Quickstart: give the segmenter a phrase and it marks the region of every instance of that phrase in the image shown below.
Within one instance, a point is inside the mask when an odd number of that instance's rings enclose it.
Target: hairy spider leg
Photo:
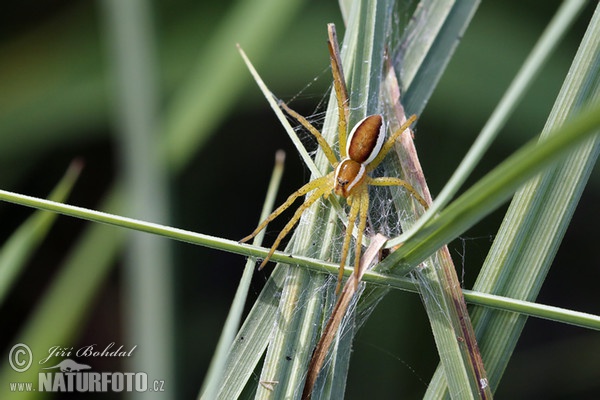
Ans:
[[[340,291],[346,262],[349,251],[353,228],[357,217],[359,221],[358,226],[359,235],[357,235],[355,246],[354,270],[355,278],[358,282],[360,261],[362,250],[362,244],[363,234],[366,228],[369,206],[369,196],[366,184],[357,192],[348,197],[348,201],[351,205],[349,220],[342,248],[342,255],[338,277],[338,281],[336,289],[336,294]]]
[[[422,197],[414,188],[411,184],[399,178],[391,177],[378,177],[374,178],[371,178],[367,180],[368,185],[377,186],[401,186],[408,190],[413,197],[426,209],[428,208],[428,204]]]
[[[346,151],[347,131],[347,122],[349,117],[348,102],[348,94],[341,62],[339,49],[336,32],[334,24],[330,23],[328,26],[328,45],[335,92],[336,94],[339,117],[338,124],[338,137],[341,160],[347,157]]]
[[[286,225],[280,233],[273,244],[267,256],[262,262],[258,269],[262,269],[266,264],[281,242],[300,218],[302,213],[316,201],[319,197],[323,196],[327,197],[333,189],[333,171],[327,175],[310,181],[298,190],[290,195],[286,201],[280,206],[255,229],[253,233],[242,239],[241,242],[245,242],[251,239],[261,231],[272,221],[284,211],[292,205],[298,197],[305,195],[311,191],[315,190],[296,211],[292,219]],[[339,163],[332,149],[319,131],[302,116],[290,108],[283,101],[278,104],[290,115],[305,127],[315,138],[332,166],[335,167]]]
[[[303,203],[306,204],[309,200],[313,198],[315,193],[319,193],[323,194],[328,191],[322,189],[326,188],[328,189],[332,186],[330,182],[333,177],[333,173],[328,174],[328,175],[312,180],[290,195],[287,200],[274,211],[249,235],[243,238],[240,242],[246,242],[254,237],[268,225],[272,221],[293,204],[297,198],[315,190],[315,192]],[[277,247],[274,244],[268,257],[264,260],[259,269],[263,267]],[[278,236],[279,242],[283,239],[281,234]],[[297,216],[295,214],[292,220]],[[295,222],[299,219],[299,215]],[[314,199],[311,204],[315,202]]]
[[[359,215],[359,226],[358,230],[361,234],[357,236],[356,243],[357,243],[357,247],[355,251],[355,276],[354,278],[358,285],[360,261],[362,250],[362,244],[363,234],[366,229],[367,220],[369,208],[369,200],[368,187],[369,186],[365,185],[362,191],[360,199],[361,205]]]
[[[336,291],[338,294],[342,281],[347,258],[349,251],[350,243],[355,223],[361,207],[360,195],[364,189],[360,189],[358,193],[355,193],[347,197],[347,201],[351,206],[348,218],[348,221],[342,247],[342,252],[339,265],[338,281]],[[359,231],[359,235],[357,237],[356,253],[358,250],[359,237],[362,237],[362,232]]]
[[[279,102],[280,107],[284,109],[287,113],[295,119],[304,127],[314,136],[325,155],[328,160],[333,167],[337,166],[338,160],[333,151],[325,139],[317,129],[307,120],[302,116],[295,111],[290,108],[283,102]]]
[[[327,197],[331,192],[331,185],[325,184],[326,185],[320,184],[314,191],[296,211],[293,216],[284,227],[279,234],[273,244],[266,258],[263,260],[258,269],[259,271],[264,267],[276,250],[281,242],[287,235],[299,220],[306,209],[316,202],[321,196]],[[332,173],[322,178],[333,178],[333,173]]]

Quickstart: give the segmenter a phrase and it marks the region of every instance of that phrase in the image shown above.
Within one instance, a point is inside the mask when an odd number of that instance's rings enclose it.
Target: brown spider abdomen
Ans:
[[[385,137],[385,129],[383,129],[383,119],[381,115],[370,115],[357,123],[350,133],[347,145],[347,153],[349,158],[359,163],[367,165],[374,160],[381,150]]]
[[[346,158],[338,165],[335,171],[334,182],[334,192],[338,195],[345,197],[351,196],[355,188],[359,187],[364,180],[366,175],[365,167],[364,165],[349,158]]]

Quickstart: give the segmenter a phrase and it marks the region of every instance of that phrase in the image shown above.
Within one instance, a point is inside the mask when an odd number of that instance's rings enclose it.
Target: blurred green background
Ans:
[[[48,3],[20,2],[4,4],[0,30],[0,188],[45,198],[75,157],[84,160],[85,168],[67,203],[97,209],[112,184],[122,173],[115,122],[115,99],[106,21],[99,2],[62,1]],[[332,21],[343,31],[337,2],[302,1],[266,46],[253,54],[254,45],[244,46],[245,37],[236,38],[213,54],[234,62],[231,79],[211,101],[221,106],[202,128],[209,134],[183,163],[183,168],[169,179],[171,225],[235,240],[244,236],[255,228],[277,148],[286,150],[288,156],[279,202],[310,177],[293,147],[235,53],[235,42],[243,45],[270,89],[304,115],[317,114],[330,84],[325,24]],[[433,195],[438,193],[470,145],[560,2],[515,1],[483,2],[419,121],[415,142]],[[346,395],[347,399],[376,398],[421,398],[437,363],[436,349],[418,295],[393,292],[383,300],[357,336]],[[180,243],[172,243],[174,283],[175,379],[170,397],[195,398],[201,384],[245,261],[243,257]],[[498,398],[599,398],[600,392],[600,335],[596,332],[530,318],[499,389]],[[159,89],[158,122],[173,112],[174,100],[189,85],[195,66],[220,62],[200,59],[237,2],[179,1],[151,1]],[[596,168],[540,295],[538,302],[599,314],[600,306],[596,286],[600,279],[600,258],[596,252],[600,182]],[[5,354],[18,339],[17,335],[89,223],[61,216],[1,306],[0,353]],[[538,79],[483,162],[472,182],[541,130],[594,8],[592,1]],[[80,324],[77,344],[124,342],[122,262],[119,258]],[[464,276],[465,288],[471,287],[503,215],[501,209],[449,246],[460,276]],[[4,242],[32,211],[20,206],[0,204],[1,238]],[[250,296],[258,295],[269,270],[256,274]],[[97,370],[123,371],[119,360],[107,360]],[[269,226],[267,240],[272,240],[286,218]],[[124,398],[115,394],[96,394],[97,398]]]

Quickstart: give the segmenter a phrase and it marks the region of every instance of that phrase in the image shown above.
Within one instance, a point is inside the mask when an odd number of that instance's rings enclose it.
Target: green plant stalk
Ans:
[[[47,200],[34,198],[8,192],[0,191],[0,200],[84,219],[98,223],[102,226],[111,225],[159,235],[171,239],[247,256],[263,258],[267,255],[269,249],[250,245],[240,244],[234,241],[146,222],[72,206]],[[545,318],[595,329],[600,329],[600,318],[589,314],[579,313],[582,318],[570,319],[568,311],[541,305],[475,291],[463,290],[465,297],[469,303],[487,306],[498,309],[523,313],[527,315]],[[276,261],[284,263],[291,263],[292,258],[295,265],[317,272],[331,274],[337,274],[338,268],[337,264],[307,257],[291,255],[286,252],[276,252],[273,257]],[[384,274],[374,271],[367,271],[364,276],[363,281],[377,285],[418,293],[418,284],[413,283],[409,278]],[[350,267],[344,276],[349,276],[352,270]],[[117,203],[116,198],[108,203]]]
[[[317,339],[318,331],[324,317],[323,314],[327,300],[327,289],[332,292],[334,285],[328,275],[313,272],[287,265],[278,264],[273,273],[275,279],[283,279],[276,295],[278,300],[276,312],[273,313],[270,333],[266,338],[268,342],[267,350],[256,391],[256,398],[288,398],[298,396],[302,389],[308,363]],[[336,236],[337,226],[335,213],[322,202],[317,202],[303,217],[288,246],[295,261],[297,254],[313,255],[322,260],[332,258],[332,239]],[[324,170],[329,162],[323,157],[317,157],[315,161],[318,170]],[[257,303],[257,313],[261,313],[262,304]],[[269,386],[272,381],[277,383]],[[317,293],[323,293],[320,297]]]
[[[302,389],[306,370],[318,332],[316,328],[323,318],[322,314],[323,300],[321,296],[314,296],[326,285],[327,275],[321,274],[316,274],[297,268],[290,267],[281,294],[281,299],[278,306],[278,315],[272,339],[270,340],[260,378],[260,382],[277,382],[273,390],[263,385],[258,385],[256,399],[271,398],[297,398]]]
[[[464,300],[454,266],[447,248],[443,247],[435,256],[424,263],[429,267],[415,270],[415,276],[428,282],[424,287],[430,289],[421,293],[431,322],[450,395],[454,398],[467,396],[461,373],[467,375],[473,397],[492,398],[490,386]],[[576,4],[563,7],[545,33],[501,103],[504,107],[499,107],[465,159],[447,186],[424,216],[404,234],[402,239],[390,240],[388,246],[396,246],[402,242],[439,211],[453,195],[477,162],[499,129],[507,114],[515,107],[516,101],[525,91],[527,84],[544,63],[558,41],[557,38],[562,36],[582,7],[582,3],[572,2]],[[462,4],[463,9],[456,15],[470,14],[469,5]],[[410,159],[411,152],[400,156],[401,162]],[[410,165],[403,171],[421,170]],[[451,321],[451,329],[445,325]],[[426,186],[423,178],[421,188]],[[421,189],[422,194],[429,191]],[[407,29],[407,36],[412,34]],[[449,24],[454,24],[451,18]],[[458,367],[464,365],[463,370]]]
[[[254,307],[250,311],[229,350],[222,381],[216,399],[237,399],[252,378],[258,364],[263,356],[268,344],[271,333],[276,321],[278,302],[278,296],[286,278],[287,267],[281,265],[275,268],[258,297]]]
[[[123,2],[116,0],[104,0],[102,4],[104,12],[104,31],[108,41],[109,60],[113,61],[110,69],[113,85],[112,94],[115,98],[113,111],[116,135],[123,177],[126,182],[125,207],[127,214],[157,222],[169,221],[168,187],[166,171],[161,159],[158,138],[159,115],[158,74],[156,68],[155,34],[151,23],[152,15],[149,4],[142,0]],[[125,366],[128,370],[137,371],[143,370],[151,376],[161,377],[165,382],[175,381],[174,368],[175,360],[173,267],[169,242],[155,236],[132,231],[128,234],[123,272],[123,325],[126,346],[137,345],[136,356],[126,360]]]
[[[87,316],[94,295],[99,289],[109,273],[109,269],[101,267],[113,263],[117,253],[122,247],[125,231],[103,224],[98,224],[84,233],[75,251],[71,253],[65,263],[59,280],[53,283],[49,293],[44,296],[44,301],[40,301],[30,317],[28,324],[18,336],[18,342],[28,344],[34,357],[32,365],[38,365],[39,361],[47,356],[49,347],[71,342],[81,331],[86,322],[83,316]],[[33,367],[23,373],[17,374],[5,360],[0,371],[0,383],[2,388],[9,388],[9,382],[37,382],[39,369]],[[105,206],[118,209],[122,200],[114,196],[105,200]],[[40,397],[40,392],[21,392],[16,395],[19,400]],[[77,288],[77,301],[75,301],[73,288]],[[79,270],[85,267],[85,276]]]
[[[0,200],[97,222],[102,226],[107,224],[159,235],[180,241],[254,257],[265,257],[269,249],[239,243],[234,241],[111,214],[55,202],[0,190]],[[542,169],[544,165],[557,159],[575,145],[595,134],[600,124],[600,105],[579,116],[559,128],[555,135],[538,144],[534,143],[519,151],[520,156],[514,155],[479,181],[475,187],[488,187],[494,180],[496,176],[504,176],[504,172],[516,166],[509,183],[514,187],[518,187]],[[485,208],[484,213],[477,214],[475,219],[463,212],[469,209],[471,204],[482,202],[501,203],[505,193],[495,188],[489,191],[470,190],[460,197],[461,203],[449,210],[444,210],[436,220],[451,220],[463,226],[462,230],[444,230],[448,235],[440,238],[439,229],[432,229],[436,243],[452,240],[493,210]],[[337,273],[337,267],[335,263],[321,261],[308,257],[292,255],[284,252],[274,252],[273,261],[289,263],[292,259],[294,264],[320,272],[333,274]],[[414,285],[402,277],[387,275],[372,271],[365,273],[364,280],[375,284],[415,291]],[[118,208],[119,201],[117,197],[113,197],[106,201],[114,208]],[[384,267],[391,256],[404,252],[403,246],[381,263]],[[471,303],[479,301],[470,294],[466,296]],[[526,164],[515,164],[515,158],[526,161]],[[422,240],[427,241],[433,240],[425,235]],[[345,276],[349,276],[352,269],[348,268]],[[111,227],[109,232],[116,232]],[[463,222],[465,216],[470,217]],[[432,244],[434,249],[438,244]]]
[[[518,299],[534,301],[548,272],[600,150],[600,137],[596,136],[576,147],[565,161],[530,182],[516,194],[485,262],[474,288],[480,291],[506,295]],[[600,5],[593,17],[542,134],[542,139],[547,140],[552,134],[552,128],[561,125],[587,103],[600,101]],[[475,307],[472,314],[490,375],[490,383],[494,389],[498,387],[500,380],[526,321],[526,316],[479,307]],[[443,375],[437,370],[429,390],[438,397],[444,393]]]
[[[389,77],[386,83],[391,110],[392,120],[400,120],[405,116],[401,105],[397,105],[400,100],[408,111],[407,115],[421,112],[433,90],[478,6],[479,1],[448,2],[440,1],[423,1],[418,6],[399,44],[396,52],[392,53],[393,65],[401,80],[402,90],[396,89],[397,83]],[[420,291],[431,325],[438,350],[454,394],[465,397],[491,396],[485,384],[486,378],[472,328],[466,310],[466,304],[461,292],[449,252],[445,247],[426,262],[427,268],[418,274],[420,282]],[[411,139],[405,136],[396,147],[399,161],[390,169],[394,171],[403,170],[402,177],[410,182],[421,194],[430,199],[429,192]],[[413,226],[418,215],[411,199],[398,193],[393,196],[398,215],[411,214],[403,224],[404,231]],[[457,343],[456,337],[463,337],[462,344]],[[385,247],[391,247],[390,240]],[[372,298],[365,301],[372,302]]]
[[[403,95],[402,103],[409,114],[421,114],[438,83],[460,41],[479,5],[480,0],[421,0],[398,46],[392,54],[394,67],[397,72]],[[406,51],[401,50],[406,45]]]
[[[528,301],[520,300],[471,290],[463,289],[464,296],[468,303],[475,305],[502,311],[518,313],[524,316],[531,316],[541,318],[560,323],[568,324],[589,329],[600,330],[600,316],[561,308]]]
[[[277,310],[274,314],[271,334],[267,336],[268,346],[263,366],[256,391],[256,398],[271,398],[271,396],[287,398],[297,396],[302,389],[307,365],[317,338],[318,328],[323,318],[323,302],[327,297],[325,289],[333,287],[330,275],[316,273],[291,266],[278,264],[274,272],[277,278],[284,276],[283,284],[279,288],[276,298],[278,299]],[[331,259],[333,231],[337,229],[335,222],[335,212],[321,204],[314,205],[312,212],[304,216],[288,247],[295,254],[313,254],[319,259]],[[270,387],[269,382],[278,382]],[[315,293],[325,293],[322,297]],[[323,231],[319,231],[323,227],[327,228]]]
[[[71,206],[65,204],[42,199],[38,199],[8,192],[0,191],[0,199],[9,202],[97,222],[103,227],[107,224],[159,235],[168,238],[247,256],[263,258],[267,255],[268,249],[254,246],[240,244],[233,241],[145,222]],[[463,290],[465,297],[469,303],[553,320],[598,330],[600,330],[600,317],[584,313],[579,313],[548,306],[470,290]],[[403,277],[388,275],[372,271],[366,271],[363,281],[381,286],[417,293],[419,289],[411,279]],[[337,274],[337,264],[300,256],[293,256],[293,263],[316,272],[331,274]],[[277,261],[289,263],[292,256],[286,253],[278,252],[273,256]],[[112,200],[108,203],[116,203],[118,200]],[[115,232],[113,228],[107,227],[111,232]],[[350,275],[351,267],[345,274]]]
[[[27,261],[42,241],[46,236],[57,217],[56,213],[42,211],[38,211],[28,218],[11,236],[4,244],[0,252],[0,304],[2,304],[15,281],[26,266]],[[70,166],[61,180],[49,195],[50,200],[58,202],[63,202],[69,195],[81,171],[82,166],[80,162],[73,162]]]

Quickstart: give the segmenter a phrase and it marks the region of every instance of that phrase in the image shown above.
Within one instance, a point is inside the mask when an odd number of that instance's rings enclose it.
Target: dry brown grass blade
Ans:
[[[478,383],[479,394],[482,399],[492,398],[492,396],[480,351],[475,336],[473,328],[459,280],[448,248],[444,246],[437,253],[438,267],[442,285],[447,291],[458,318],[458,326],[454,325],[457,340],[463,342],[475,377]],[[417,154],[412,135],[402,135],[399,141],[398,152],[404,175],[410,177],[409,182],[422,194],[426,201],[430,204],[432,200]],[[398,124],[402,124],[406,119],[406,113],[400,101],[400,90],[394,69],[390,64],[386,78],[387,95],[389,99],[390,113],[396,117],[395,119]]]
[[[313,387],[322,368],[329,349],[337,333],[341,322],[347,311],[357,290],[364,273],[378,261],[380,252],[383,246],[389,238],[379,233],[371,238],[370,244],[362,257],[358,270],[354,270],[346,282],[341,294],[336,303],[329,320],[317,345],[313,353],[308,369],[305,385],[303,390],[302,399],[310,399]]]

